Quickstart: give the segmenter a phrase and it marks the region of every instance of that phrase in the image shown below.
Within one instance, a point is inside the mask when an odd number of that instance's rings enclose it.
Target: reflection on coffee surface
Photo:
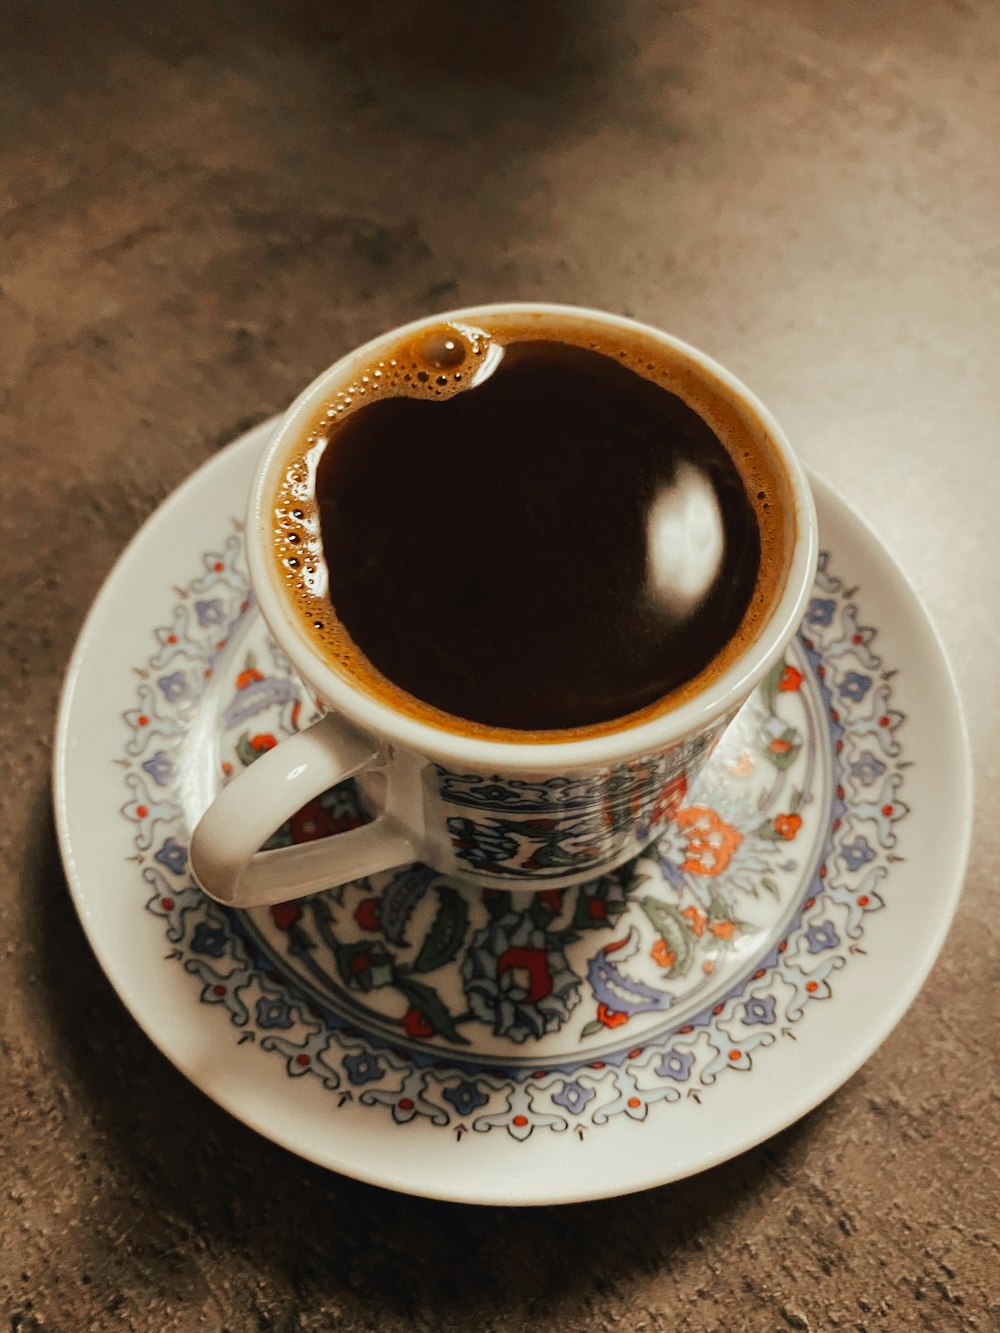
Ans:
[[[276,557],[315,642],[362,685],[412,712],[517,732],[585,730],[642,712],[721,672],[772,602],[785,546],[778,464],[749,425],[695,397],[704,416],[679,393],[686,383],[673,356],[648,344],[604,346],[586,324],[553,331],[433,326],[375,362],[332,399],[289,465],[275,507]]]

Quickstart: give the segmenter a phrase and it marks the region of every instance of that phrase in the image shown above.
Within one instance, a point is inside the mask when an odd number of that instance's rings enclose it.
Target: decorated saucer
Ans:
[[[480,1203],[542,1204],[602,1197],[662,1184],[724,1161],[787,1126],[838,1088],[882,1042],[916,995],[941,946],[958,897],[970,835],[970,764],[960,711],[943,652],[914,593],[864,524],[815,479],[823,556],[799,636],[730,728],[695,788],[663,814],[661,836],[637,861],[578,887],[541,892],[469,891],[419,863],[265,910],[225,911],[194,887],[188,867],[189,832],[219,786],[317,714],[255,609],[244,562],[240,517],[255,464],[272,426],[267,422],[238,440],[187,481],[144,526],[111,574],[83,629],[65,681],[53,775],[59,840],[74,901],[94,951],[125,1004],[153,1041],[197,1086],[247,1124],[305,1158],[372,1183],[429,1196]],[[361,791],[348,782],[320,796],[273,835],[274,844],[333,836],[368,819]]]

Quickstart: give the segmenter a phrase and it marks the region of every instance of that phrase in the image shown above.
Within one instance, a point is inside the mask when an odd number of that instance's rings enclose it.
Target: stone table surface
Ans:
[[[292,0],[40,5],[11,0],[2,15],[2,532],[3,590],[0,875],[0,1331],[363,1330],[986,1330],[998,1328],[998,874],[1000,510],[1000,8],[991,0],[715,0],[698,3],[321,4]],[[68,653],[90,602],[132,533],[181,480],[240,430],[282,408],[320,368],[372,334],[431,309],[501,297],[562,299],[635,314],[707,348],[761,393],[810,463],[854,504],[910,576],[943,636],[964,694],[977,772],[977,808],[967,889],[944,952],[917,1002],[876,1056],[829,1101],[779,1137],[704,1175],[631,1198],[537,1210],[479,1209],[398,1196],[323,1172],[254,1135],[193,1089],[133,1024],[91,954],[70,905],[54,838],[48,785],[53,720]]]

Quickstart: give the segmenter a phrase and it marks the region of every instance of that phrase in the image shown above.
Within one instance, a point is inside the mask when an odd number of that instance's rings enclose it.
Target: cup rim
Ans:
[[[343,356],[316,377],[289,405],[261,459],[251,487],[245,534],[250,578],[257,604],[271,632],[300,676],[323,703],[363,730],[446,765],[509,772],[572,771],[602,767],[668,748],[698,733],[736,709],[775,665],[800,623],[811,589],[817,561],[818,541],[815,507],[805,471],[777,420],[751,390],[713,358],[679,338],[640,321],[591,308],[550,302],[521,301],[485,303],[428,315],[381,334]],[[594,737],[533,741],[499,741],[440,728],[393,708],[359,687],[329,664],[316,650],[288,606],[271,553],[270,525],[273,499],[290,441],[306,426],[336,384],[362,368],[382,346],[410,336],[424,327],[448,321],[467,322],[527,313],[566,317],[642,334],[695,363],[760,421],[787,471],[797,535],[782,592],[759,633],[737,658],[698,695],[651,719]]]

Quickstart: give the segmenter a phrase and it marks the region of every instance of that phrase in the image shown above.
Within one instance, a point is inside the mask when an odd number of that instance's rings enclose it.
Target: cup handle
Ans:
[[[195,881],[212,898],[229,907],[243,908],[262,906],[297,898],[418,859],[419,851],[403,824],[385,812],[366,825],[309,843],[261,851],[260,846],[275,830],[308,802],[332,786],[367,769],[383,766],[390,762],[379,743],[356,732],[335,714],[328,714],[308,728],[287,739],[261,757],[222,790],[196,826],[190,848],[190,866]]]

